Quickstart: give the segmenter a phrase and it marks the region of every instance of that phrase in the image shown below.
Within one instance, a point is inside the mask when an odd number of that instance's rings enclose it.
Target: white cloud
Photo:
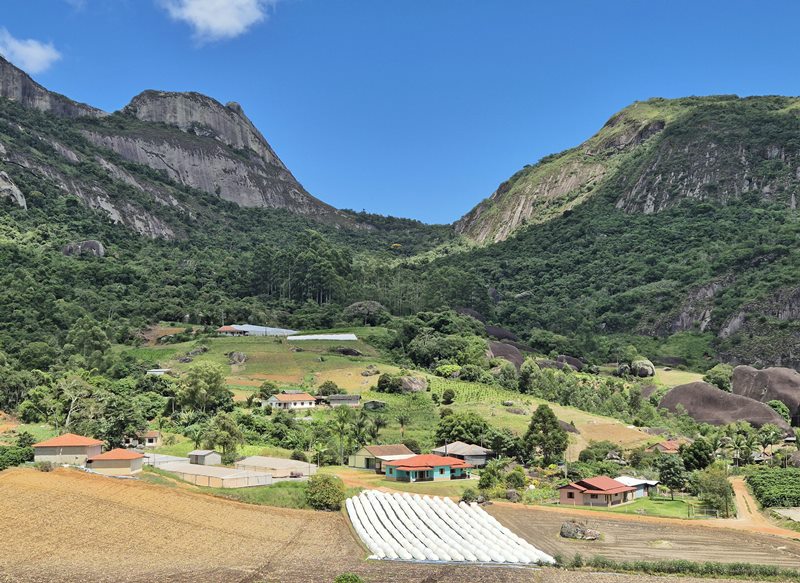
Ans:
[[[268,18],[270,8],[274,7],[278,0],[160,0],[162,5],[173,19],[188,23],[194,30],[194,37],[201,42],[234,38],[244,33],[252,26]]]
[[[32,39],[18,39],[14,37],[4,28],[0,28],[0,54],[13,63],[27,72],[33,74],[45,71],[55,62],[61,59],[61,55],[51,43],[45,43]]]

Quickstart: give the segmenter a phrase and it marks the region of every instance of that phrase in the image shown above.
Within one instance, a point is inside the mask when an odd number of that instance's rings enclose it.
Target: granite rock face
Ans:
[[[13,181],[11,179],[6,172],[0,171],[0,198],[10,198],[15,204],[24,209],[27,210],[27,203],[23,194]]]
[[[732,380],[732,389],[733,393],[747,397],[766,403],[773,400],[777,400],[786,404],[792,415],[800,414],[800,373],[793,369],[782,367],[772,367],[761,370],[748,366],[738,366],[734,368]]]

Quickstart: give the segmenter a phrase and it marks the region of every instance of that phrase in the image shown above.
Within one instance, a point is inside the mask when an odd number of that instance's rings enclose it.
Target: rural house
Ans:
[[[266,403],[273,408],[288,410],[292,410],[314,408],[316,404],[315,398],[307,393],[302,392],[300,393],[281,393],[270,396]]]
[[[647,497],[651,491],[654,491],[659,483],[659,480],[647,480],[626,476],[620,476],[614,479],[626,486],[635,488],[633,495],[633,499]]]
[[[33,445],[35,462],[48,462],[59,464],[84,465],[87,459],[100,454],[102,450],[103,442],[98,440],[74,434],[69,433],[37,443]]]
[[[151,430],[140,434],[135,437],[129,437],[125,438],[123,444],[127,447],[138,447],[153,448],[161,446],[161,436],[159,431],[155,430]]]
[[[389,461],[384,463],[386,479],[411,482],[461,479],[469,478],[472,465],[462,460],[456,458],[440,456],[433,454],[425,454],[399,460]]]
[[[235,463],[235,468],[239,470],[254,472],[267,472],[275,478],[299,478],[305,476],[310,476],[316,474],[318,468],[315,464],[298,460],[265,456],[250,456]]]
[[[247,334],[244,330],[240,330],[233,326],[229,325],[219,327],[216,331],[219,334],[227,336],[243,336]]]
[[[197,465],[219,465],[222,463],[221,454],[213,450],[194,450],[188,453],[189,463]]]
[[[663,454],[679,454],[679,449],[682,443],[676,440],[670,440],[655,444],[652,446],[648,447],[645,451],[650,453],[655,452],[659,452]]]
[[[476,467],[482,467],[486,465],[486,462],[494,456],[494,451],[480,446],[459,441],[456,441],[439,447],[432,450],[432,453],[444,456],[448,456],[463,460],[471,464]]]
[[[128,476],[141,472],[145,455],[128,449],[117,448],[88,458],[86,467],[98,473],[109,475]]]
[[[373,470],[377,473],[384,473],[383,465],[387,462],[396,461],[410,458],[417,455],[404,444],[394,444],[392,445],[378,445],[364,446],[354,454],[349,456],[348,465],[356,468]]]
[[[327,402],[329,406],[334,407],[342,406],[357,407],[360,405],[361,396],[356,394],[340,394],[338,395],[331,395],[322,398]]]
[[[597,476],[568,484],[559,488],[560,494],[560,504],[565,505],[604,506],[609,507],[632,501],[634,497],[635,487],[629,486],[606,476]]]

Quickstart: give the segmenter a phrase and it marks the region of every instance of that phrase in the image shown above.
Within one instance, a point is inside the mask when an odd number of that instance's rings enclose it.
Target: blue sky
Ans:
[[[47,87],[112,112],[144,89],[195,90],[224,101],[237,100],[308,191],[335,206],[421,219],[427,222],[450,222],[462,215],[523,165],[579,143],[596,131],[613,113],[636,99],[712,94],[800,94],[796,25],[800,20],[800,1],[599,0],[538,2],[527,0],[4,0],[0,17],[0,50]]]

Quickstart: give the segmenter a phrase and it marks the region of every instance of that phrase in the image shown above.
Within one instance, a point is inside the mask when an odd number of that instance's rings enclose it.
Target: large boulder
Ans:
[[[62,248],[62,253],[67,256],[80,256],[85,255],[97,257],[105,257],[105,250],[104,246],[100,241],[94,240],[87,240],[73,243],[69,243]]]
[[[240,365],[244,364],[247,360],[247,355],[242,352],[235,351],[227,354],[229,360],[229,364],[234,365]]]
[[[600,537],[600,533],[596,530],[588,528],[586,524],[572,520],[562,523],[560,531],[560,536],[566,538],[581,540],[596,540]]]
[[[572,367],[579,372],[583,370],[586,365],[581,359],[567,355],[558,355],[556,360],[557,362],[566,363]]]
[[[26,210],[27,210],[27,205],[26,200],[23,194],[13,181],[11,179],[6,172],[0,172],[0,198],[9,198],[18,206]]]
[[[699,422],[715,425],[722,425],[742,420],[746,421],[756,427],[771,423],[788,433],[792,432],[789,424],[773,409],[761,402],[744,396],[723,391],[708,383],[700,381],[677,386],[666,393],[660,402],[660,406],[676,413],[680,405],[690,417]]]
[[[655,368],[653,364],[649,359],[641,358],[631,362],[630,367],[630,374],[637,377],[643,378],[655,376]]]
[[[800,374],[795,369],[780,367],[773,367],[759,370],[749,366],[738,366],[734,368],[732,380],[732,392],[747,397],[766,403],[773,400],[777,400],[786,404],[793,416],[800,414]]]
[[[428,387],[428,382],[424,377],[414,376],[408,375],[410,376],[404,376],[400,379],[403,392],[425,392]]]
[[[508,340],[517,341],[518,337],[514,333],[507,329],[498,326],[490,325],[486,325],[485,329],[488,336],[495,338],[499,340]]]
[[[519,349],[512,345],[503,342],[491,341],[488,344],[488,354],[489,358],[501,358],[514,364],[518,370],[524,361],[524,357]]]

